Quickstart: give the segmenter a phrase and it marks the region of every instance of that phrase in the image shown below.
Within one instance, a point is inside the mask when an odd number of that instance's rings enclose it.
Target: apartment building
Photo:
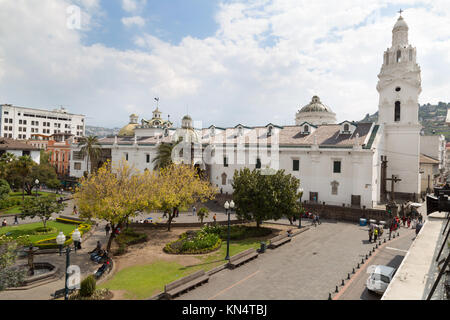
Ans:
[[[76,137],[81,137],[85,135],[85,115],[75,114],[70,113],[63,107],[53,110],[45,110],[15,106],[8,104],[2,104],[0,107],[0,137],[21,140],[29,140],[31,136],[36,134],[49,135],[62,133],[67,134],[71,134]]]

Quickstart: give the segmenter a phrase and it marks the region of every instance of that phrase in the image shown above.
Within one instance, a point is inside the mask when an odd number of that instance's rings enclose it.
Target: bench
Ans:
[[[291,241],[291,238],[288,233],[280,235],[279,235],[271,239],[268,248],[273,249],[283,244]]]
[[[165,286],[164,292],[169,299],[170,299],[197,286],[202,284],[208,282],[209,278],[206,274],[204,270],[201,270],[197,272],[177,280],[166,285]]]
[[[65,296],[65,288],[57,290],[56,289],[55,293],[51,294],[51,296],[55,299],[60,298]],[[69,294],[73,293],[76,289],[73,288],[68,290]]]
[[[242,252],[231,257],[229,261],[228,266],[233,269],[238,266],[244,263],[257,257],[258,257],[258,252],[254,249],[249,249]]]

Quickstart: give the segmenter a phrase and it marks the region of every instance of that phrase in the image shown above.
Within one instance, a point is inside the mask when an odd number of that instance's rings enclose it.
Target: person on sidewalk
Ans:
[[[373,230],[371,225],[369,228],[369,243],[371,243],[372,242]]]
[[[106,236],[108,236],[111,229],[110,225],[109,224],[109,223],[105,226]]]
[[[194,205],[192,209],[193,215],[194,216],[196,216],[196,208]]]
[[[408,216],[407,223],[408,228],[410,228],[411,224],[411,218],[409,217]]]
[[[6,227],[7,225],[6,219],[4,219],[2,223],[2,227]]]
[[[73,214],[76,215],[77,215],[77,210],[76,205],[74,205],[73,210]]]
[[[18,222],[18,217],[16,214],[14,218],[14,223],[12,224],[16,225],[20,224]]]
[[[215,213],[213,217],[214,225],[216,225],[216,215]]]
[[[373,232],[374,234],[374,242],[376,243],[378,236],[378,228],[375,228]]]

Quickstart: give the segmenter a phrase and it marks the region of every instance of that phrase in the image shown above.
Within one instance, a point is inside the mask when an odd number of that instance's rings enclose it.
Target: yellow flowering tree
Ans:
[[[168,212],[168,231],[170,231],[172,221],[174,216],[173,209],[190,206],[196,202],[203,202],[214,199],[214,196],[217,192],[216,188],[212,187],[209,181],[203,180],[199,177],[197,170],[192,165],[176,164],[171,164],[166,167],[160,169],[157,175],[154,176],[154,187],[149,195],[152,200],[152,206],[156,209]]]
[[[86,177],[82,178],[74,196],[80,211],[81,216],[87,218],[95,218],[104,220],[110,223],[112,232],[108,241],[107,247],[107,251],[110,251],[111,244],[117,229],[126,223],[130,217],[134,217],[144,210],[152,208],[153,190],[154,175],[147,171],[141,173],[133,167],[129,166],[127,161],[123,160],[113,166],[108,160],[98,171]]]

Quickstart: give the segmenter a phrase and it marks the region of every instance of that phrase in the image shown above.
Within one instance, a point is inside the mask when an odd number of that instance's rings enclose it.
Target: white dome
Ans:
[[[313,96],[311,102],[300,110],[298,112],[296,115],[296,125],[301,125],[304,121],[314,125],[331,124],[336,124],[336,117],[335,113],[333,113],[329,107],[323,104],[318,96]]]

